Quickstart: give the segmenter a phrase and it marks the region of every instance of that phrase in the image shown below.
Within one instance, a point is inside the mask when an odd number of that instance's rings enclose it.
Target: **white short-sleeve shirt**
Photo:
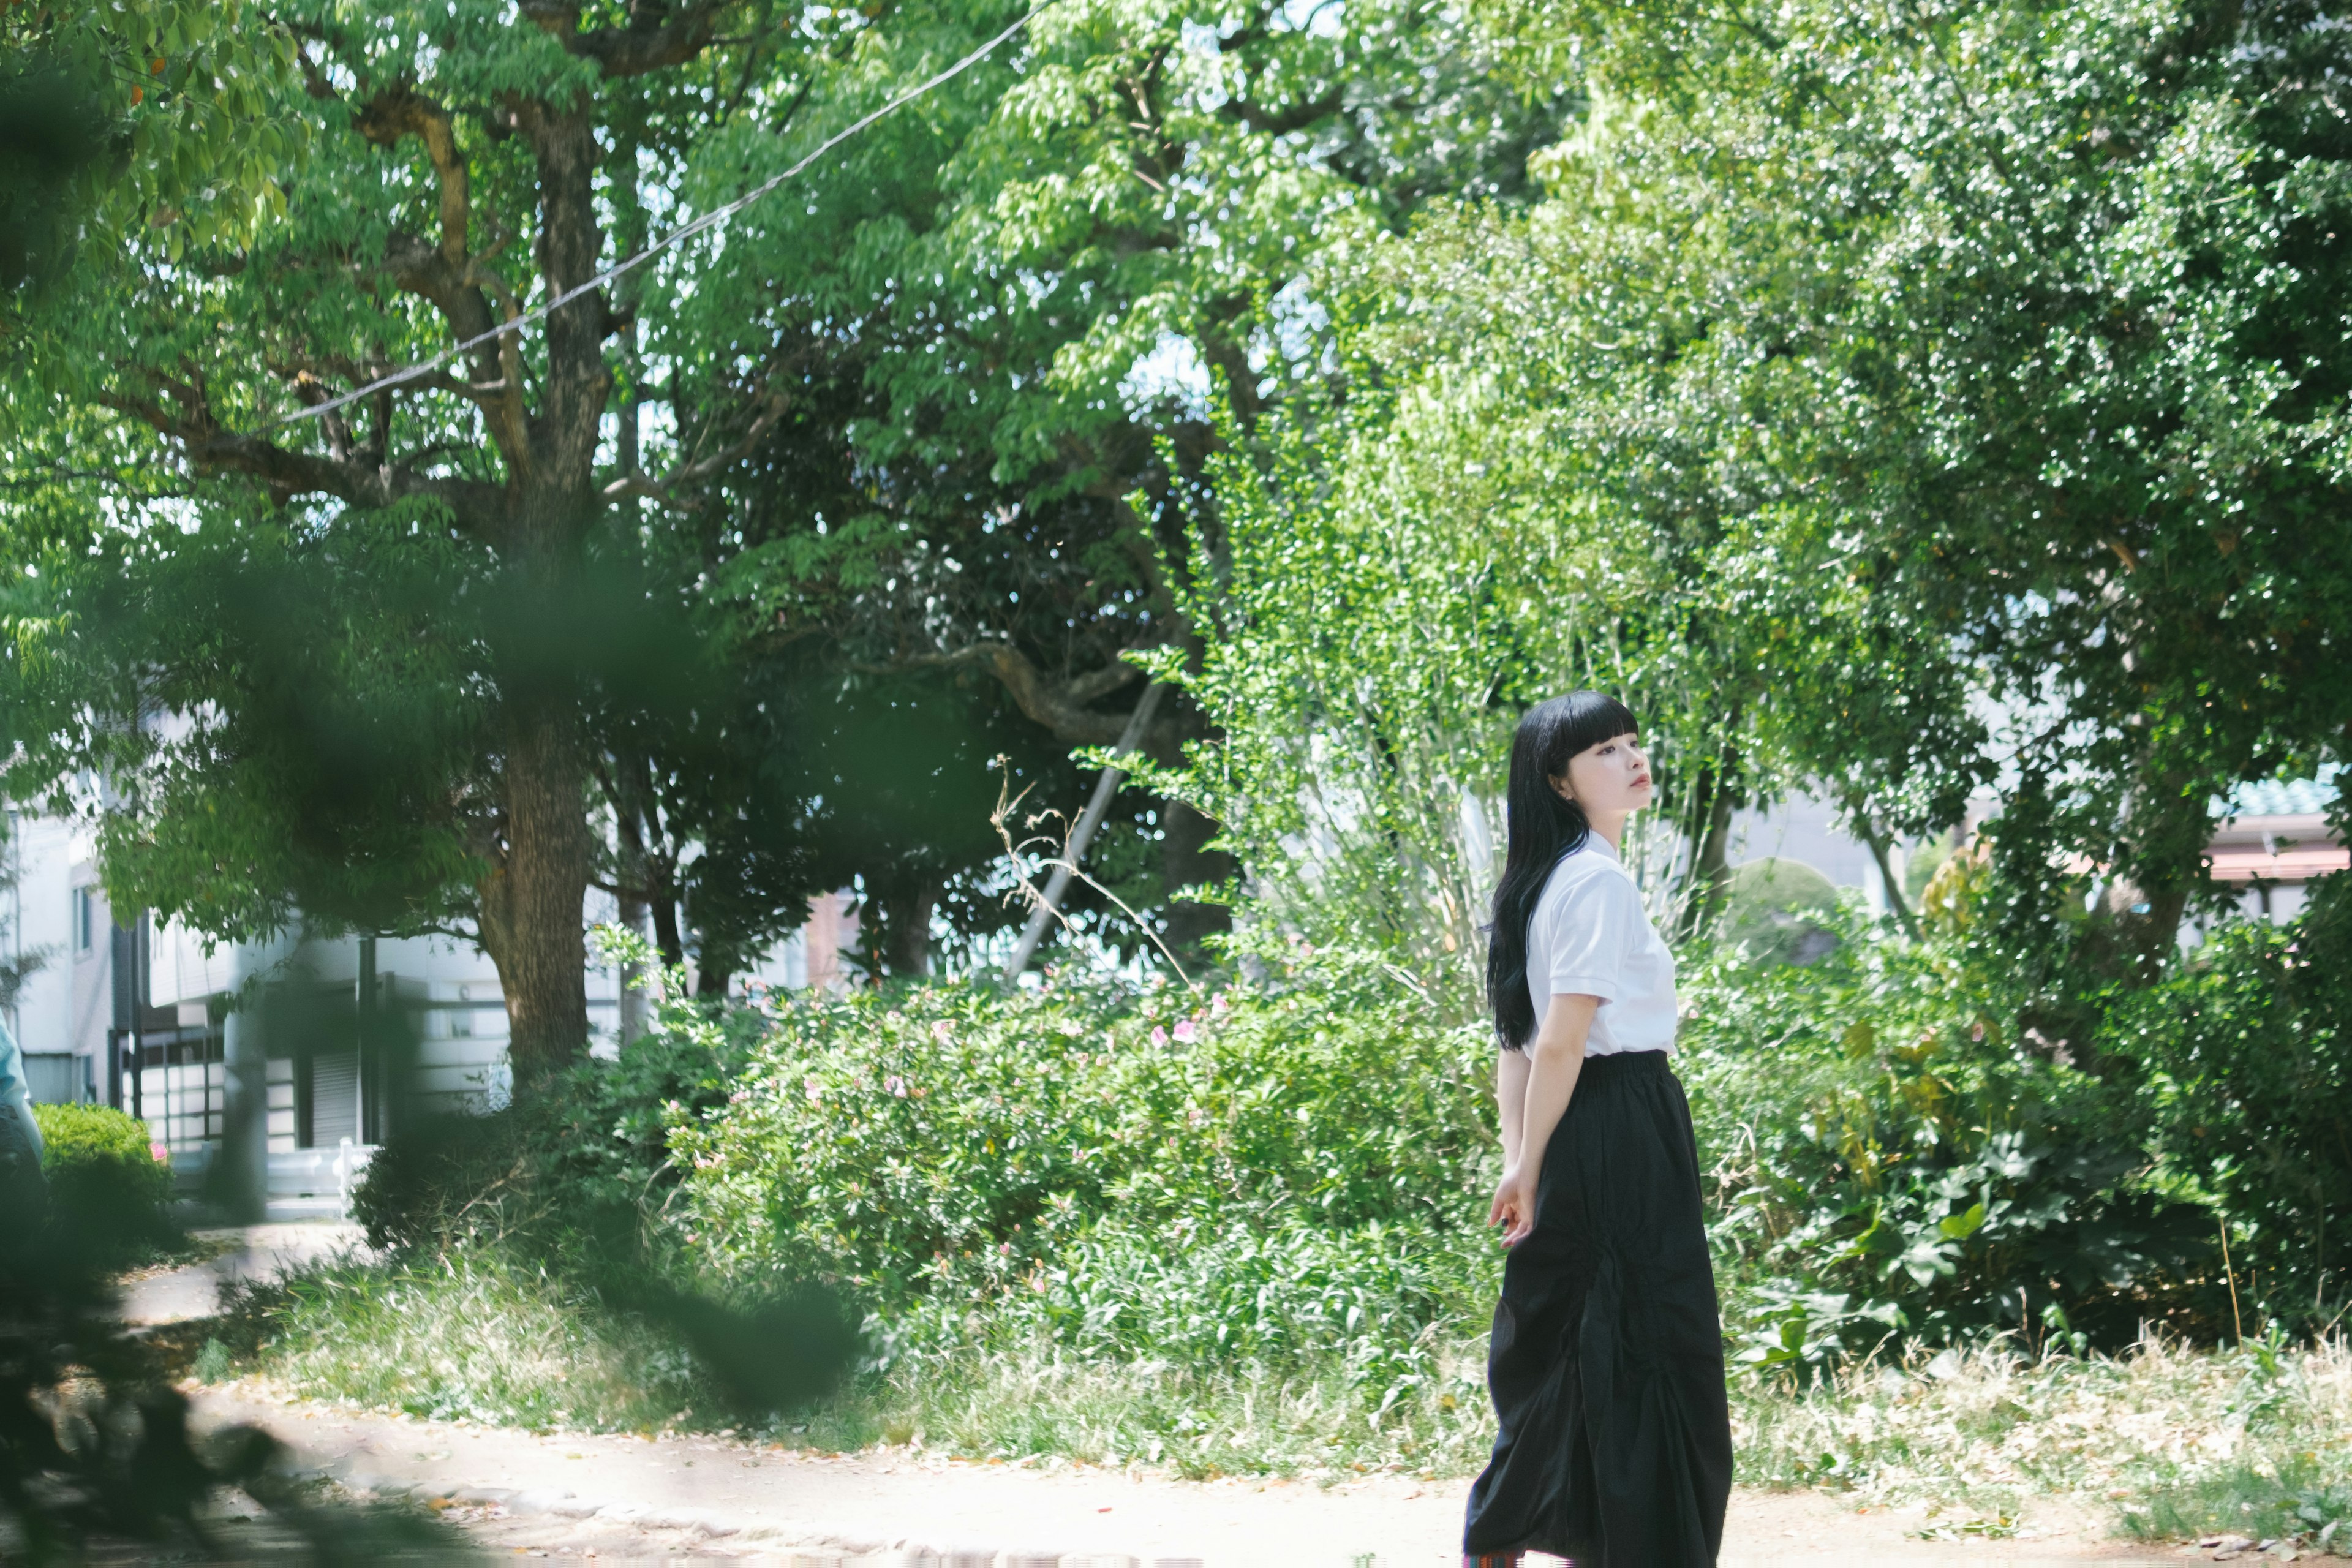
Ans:
[[[1672,1050],[1676,1028],[1675,967],[1671,952],[1649,918],[1637,889],[1612,845],[1593,833],[1579,849],[1560,858],[1550,874],[1531,916],[1528,936],[1527,979],[1539,1026],[1554,994],[1590,994],[1601,999],[1586,1044],[1587,1055]]]

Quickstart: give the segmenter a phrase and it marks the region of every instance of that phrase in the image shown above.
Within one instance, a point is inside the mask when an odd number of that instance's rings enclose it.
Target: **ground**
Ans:
[[[512,1553],[639,1559],[758,1559],[802,1568],[932,1564],[934,1568],[1111,1567],[1293,1568],[1312,1564],[1426,1568],[1456,1562],[1465,1483],[1376,1477],[1328,1489],[1278,1480],[1184,1481],[1140,1470],[969,1461],[904,1447],[830,1456],[714,1436],[550,1435],[437,1422],[276,1399],[266,1387],[243,1384],[195,1391],[202,1423],[253,1422],[278,1435],[310,1466],[356,1494],[395,1495],[442,1512],[487,1546]],[[1922,1513],[1854,1510],[1830,1493],[1740,1491],[1733,1501],[1723,1564],[1904,1567],[1938,1563],[2149,1563],[2216,1555],[2187,1547],[2163,1552],[2104,1538],[2105,1510],[2052,1502],[2028,1515],[2016,1540],[1945,1542],[1917,1539],[1930,1523]],[[133,1284],[125,1316],[151,1324],[209,1313],[215,1280],[343,1245],[348,1237],[319,1227],[273,1227],[228,1238],[210,1262]]]

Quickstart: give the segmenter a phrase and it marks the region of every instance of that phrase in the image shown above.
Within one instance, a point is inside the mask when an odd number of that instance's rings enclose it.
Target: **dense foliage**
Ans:
[[[2329,879],[2307,913],[2292,926],[2233,923],[2163,987],[2122,997],[2105,1018],[2095,1048],[2142,1102],[2140,1116],[2154,1133],[2155,1181],[2229,1225],[2247,1313],[2304,1325],[2326,1323],[2340,1308],[2352,1167],[2352,890],[2341,876]]]
[[[1387,1387],[1426,1355],[1423,1331],[1475,1315],[1475,1263],[1488,1251],[1473,1212],[1490,1140],[1481,1129],[1484,1049],[1474,1033],[1447,1029],[1374,968],[1324,954],[1299,959],[1278,992],[1157,990],[1134,995],[1057,987],[1032,998],[961,985],[782,1008],[722,1110],[678,1121],[670,1145],[685,1173],[683,1235],[691,1258],[731,1278],[820,1275],[847,1281],[904,1348],[950,1349],[971,1337],[964,1314],[984,1310],[987,1338],[1042,1333],[1083,1356],[1172,1355],[1191,1362],[1342,1358]]]
[[[1151,1361],[1235,1375],[1342,1376],[1383,1402],[1470,1394],[1499,1251],[1481,1223],[1493,1158],[1486,1041],[1375,959],[1293,945],[1257,983],[1200,992],[1073,980],[1024,992],[951,983],[727,1007],[680,997],[660,1006],[654,1032],[531,1106],[394,1146],[371,1173],[361,1204],[377,1237],[419,1258],[487,1246],[629,1305],[653,1278],[742,1300],[821,1280],[865,1312],[875,1365],[962,1366],[973,1355],[1042,1344],[1082,1365]],[[1720,948],[1687,973],[1680,1067],[1698,1120],[1728,1340],[1742,1368],[1812,1375],[1881,1344],[1962,1345],[1996,1331],[2052,1351],[2126,1344],[2152,1322],[2193,1339],[2324,1323],[2338,1297],[2327,1252],[2306,1244],[2352,1222],[2328,1146],[2352,1105],[2328,1071],[2341,1000],[2317,986],[2286,1021],[2272,984],[2285,963],[2338,940],[2329,909],[2271,935],[2233,931],[2155,989],[2131,993],[2100,1043],[2053,1041],[2020,1018],[2031,991],[1969,935],[1964,894],[1944,889],[1930,936],[1916,943],[1850,910],[1817,914],[1838,942],[1805,967]],[[2223,1048],[2277,1050],[2268,1076],[2235,1091]]]
[[[2220,802],[2238,780],[2296,774],[2342,752],[2352,714],[2333,668],[2352,617],[2340,406],[2351,378],[2336,233],[2349,216],[2336,35],[2293,6],[1953,4],[1895,12],[1827,0],[1757,20],[1731,6],[1650,16],[1581,6],[1492,8],[1508,66],[1531,82],[1573,74],[1591,103],[1574,132],[1531,161],[1544,195],[1525,207],[1444,203],[1319,270],[1349,395],[1331,409],[1293,408],[1222,457],[1194,535],[1202,656],[1189,680],[1222,734],[1197,749],[1193,781],[1286,920],[1391,945],[1419,972],[1444,976],[1472,945],[1499,730],[1533,696],[1591,681],[1622,691],[1646,718],[1670,821],[1649,886],[1660,914],[1706,908],[1724,888],[1721,832],[1736,805],[1801,789],[1825,800],[1877,851],[1958,825],[1972,795],[1995,797],[1998,898],[1985,910],[2064,1035],[2096,1026],[2090,995],[2162,968],[2185,910],[2219,900],[2200,864]]]
[[[403,1137],[372,1170],[362,1209],[408,1291],[635,1325],[614,1365],[656,1366],[645,1325],[676,1324],[724,1383],[730,1342],[832,1344],[812,1286],[865,1314],[874,1376],[927,1378],[1019,1353],[1076,1376],[1167,1366],[1234,1390],[1297,1389],[1463,1444],[1498,1254],[1481,1220],[1492,1161],[1475,995],[1505,733],[1530,700],[1598,684],[1641,713],[1664,793],[1627,855],[1686,959],[1684,1036],[1732,1349],[1750,1373],[1837,1376],[1882,1342],[1930,1352],[2004,1335],[2034,1356],[2123,1344],[2150,1323],[2258,1355],[2339,1317],[2352,1214],[2352,909],[2339,875],[2289,924],[2226,923],[2183,948],[2183,916],[2223,908],[2202,857],[2233,785],[2347,762],[2352,613],[2344,31],[2300,0],[1938,0],[1927,5],[1320,7],[1076,0],[763,205],[503,348],[310,425],[267,424],[571,285],[662,226],[714,207],[1013,19],[989,4],[844,10],[725,3],[356,6],[307,0],[244,55],[174,7],[132,6],[110,33],[0,10],[72,59],[141,60],[178,96],[127,114],[132,173],[75,186],[118,238],[58,304],[11,300],[6,717],[15,787],[100,816],[110,885],[211,931],[289,921],[471,929],[508,971],[526,1096],[496,1117]],[[982,940],[1003,924],[989,758],[1040,808],[1075,804],[1074,746],[1112,742],[1146,670],[1174,689],[1097,863],[1209,980],[1172,985],[1122,932],[1118,977],[937,981],[732,1004],[690,998],[673,967],[653,1027],[609,1065],[582,1062],[580,906],[593,884],[710,979],[795,921],[804,894],[859,879],[873,969],[925,976],[934,929]],[[1736,812],[1803,790],[1827,801],[1890,874],[1884,922],[1815,889],[1769,910],[1733,857]],[[268,1309],[287,1335],[340,1321],[404,1331],[362,1276]],[[518,1382],[477,1407],[389,1377],[383,1397],[548,1418],[560,1405]],[[1891,874],[1901,841],[1956,850],[1924,889]]]
[[[93,818],[114,898],[237,939],[288,926],[467,933],[499,964],[526,1084],[585,1046],[578,904],[593,885],[715,988],[802,918],[810,893],[857,883],[869,968],[925,973],[936,915],[966,938],[1003,927],[987,818],[995,755],[1059,810],[1081,793],[1064,751],[1117,738],[1141,678],[1128,650],[1186,647],[1176,494],[1214,443],[1202,391],[1214,366],[1250,414],[1320,378],[1328,316],[1300,292],[1307,256],[1353,242],[1464,191],[1523,201],[1528,153],[1556,137],[1572,94],[1498,80],[1493,41],[1456,11],[1396,3],[1297,17],[1276,5],[1066,4],[1014,30],[1020,9],[954,0],[877,12],[744,0],[363,5],[305,0],[240,28],[236,8],[16,6],[0,10],[0,43],[63,62],[113,153],[74,178],[93,244],[47,296],[9,300],[5,470],[12,794]],[[1221,908],[1181,894],[1231,875],[1208,823],[1181,800],[1129,795],[1102,843],[1107,875],[1181,949],[1223,923]],[[605,286],[599,269],[751,189],[992,37],[1003,46],[864,130],[782,190]],[[1143,738],[1166,763],[1203,723],[1180,693]],[[429,369],[339,406],[336,396],[428,359]],[[1110,902],[1081,888],[1077,912],[1095,926]]]

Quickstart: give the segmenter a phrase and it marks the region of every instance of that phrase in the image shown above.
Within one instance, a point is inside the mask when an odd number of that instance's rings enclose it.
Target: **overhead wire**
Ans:
[[[836,147],[907,104],[932,91],[986,58],[1062,0],[1045,0],[976,49],[919,85],[905,91],[830,137],[805,156],[746,194],[669,232],[632,255],[549,300],[437,353],[333,398],[308,405],[273,420],[264,428],[273,428],[328,414],[375,393],[433,374],[452,360],[543,319],[566,304],[604,286],[663,251],[733,216],[804,171]]]

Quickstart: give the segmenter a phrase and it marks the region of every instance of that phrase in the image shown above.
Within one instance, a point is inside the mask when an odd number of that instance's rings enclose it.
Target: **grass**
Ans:
[[[1398,1392],[1368,1388],[1338,1362],[1275,1367],[1255,1362],[1220,1371],[1145,1362],[1079,1361],[1052,1344],[1036,1343],[904,1364],[863,1379],[807,1422],[806,1440],[848,1450],[873,1442],[916,1443],[964,1455],[1015,1459],[1057,1456],[1103,1465],[1139,1464],[1194,1479],[1234,1474],[1292,1476],[1321,1481],[1375,1471],[1439,1477],[1474,1472],[1483,1462],[1492,1435],[1478,1364],[1471,1356],[1439,1358],[1444,1370],[1419,1386]]]
[[[2213,1352],[2153,1340],[2119,1355],[2027,1357],[2009,1342],[1852,1366],[1810,1390],[1743,1378],[1734,1387],[1734,1422],[1743,1485],[1832,1489],[1865,1505],[1926,1503],[1932,1534],[2011,1535],[2039,1498],[2066,1495],[2112,1507],[2119,1533],[2158,1541],[2216,1533],[2352,1546],[2352,1346],[2339,1336],[2305,1347],[2273,1342]],[[1204,1368],[1149,1361],[1087,1360],[1042,1341],[889,1360],[817,1408],[775,1424],[762,1435],[836,1452],[902,1444],[976,1458],[1066,1458],[1186,1475],[1275,1474],[1324,1481],[1374,1470],[1454,1478],[1476,1471],[1492,1437],[1477,1342],[1436,1347],[1427,1377],[1378,1390],[1352,1379],[1341,1363]],[[431,1266],[326,1265],[237,1305],[239,1370],[258,1373],[289,1394],[446,1418],[550,1429],[714,1428],[736,1423],[666,1336],[543,1271],[520,1268],[488,1249],[451,1253]]]
[[[2118,1356],[2024,1358],[2006,1343],[1850,1369],[1822,1386],[1799,1394],[1749,1386],[1734,1405],[1741,1478],[1747,1484],[1836,1489],[1866,1504],[1919,1501],[1960,1520],[1953,1533],[2003,1533],[2038,1498],[2066,1493],[2113,1506],[2119,1533],[2155,1542],[2230,1532],[2262,1540],[2314,1538],[2343,1520],[2328,1539],[2352,1544],[2352,1349],[2340,1335],[2302,1348],[2273,1342],[2214,1352],[2150,1340]]]
[[[268,1287],[248,1288],[228,1306],[229,1344],[243,1351],[239,1369],[259,1372],[287,1394],[444,1419],[541,1429],[641,1430],[693,1423],[710,1399],[686,1351],[650,1326],[607,1310],[588,1293],[485,1248],[449,1252],[428,1263],[395,1267],[337,1261],[314,1267]]]
[[[1335,1356],[1328,1365],[1202,1370],[1164,1363],[1080,1359],[1041,1342],[948,1356],[898,1356],[864,1373],[835,1397],[762,1433],[835,1451],[909,1443],[971,1457],[1076,1458],[1104,1464],[1140,1463],[1197,1479],[1226,1474],[1284,1474],[1323,1479],[1377,1470],[1440,1476],[1475,1470],[1490,1440],[1478,1348],[1433,1357],[1435,1372],[1414,1385],[1367,1390]],[[550,1430],[713,1429],[740,1423],[668,1335],[544,1270],[515,1265],[494,1247],[451,1249],[432,1264],[323,1263],[233,1301],[221,1343],[234,1350],[236,1372],[261,1376],[285,1394],[443,1418]],[[215,1382],[218,1356],[191,1373]]]

